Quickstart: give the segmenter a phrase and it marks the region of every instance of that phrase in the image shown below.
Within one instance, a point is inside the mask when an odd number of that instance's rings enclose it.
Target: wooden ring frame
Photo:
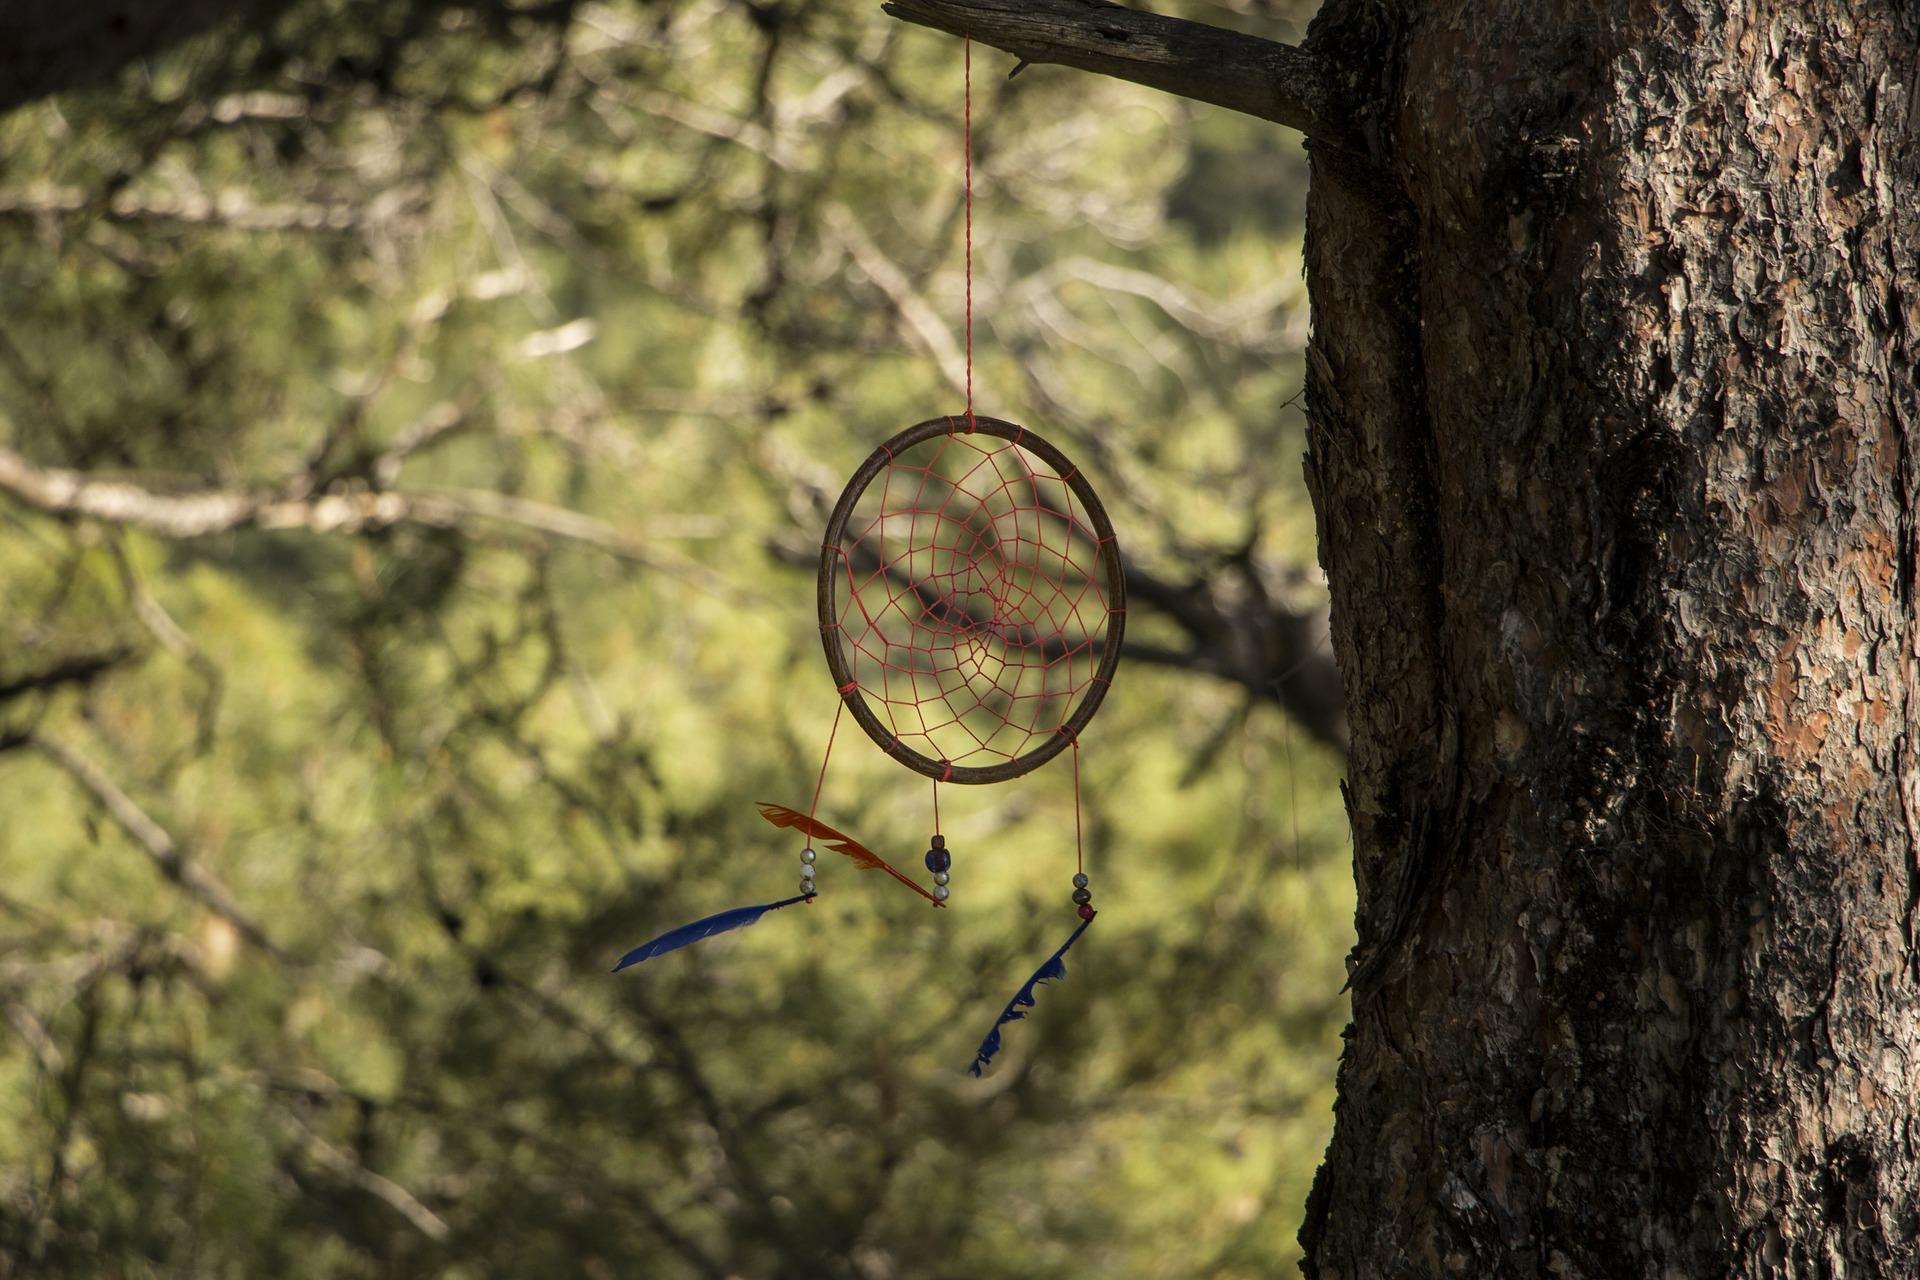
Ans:
[[[933,418],[902,431],[877,448],[853,474],[832,512],[823,539],[818,585],[818,609],[827,663],[847,708],[874,742],[897,761],[937,781],[970,784],[998,783],[1032,772],[1074,743],[1101,705],[1119,661],[1125,621],[1125,582],[1116,537],[1104,506],[1080,470],[1052,444],[1019,425],[987,416]],[[1002,438],[1044,460],[1079,500],[1092,524],[1108,584],[1107,634],[1100,664],[1069,719],[1033,750],[994,765],[970,767],[930,758],[904,745],[868,704],[857,683],[835,632],[840,629],[835,608],[835,585],[846,524],[873,479],[910,448],[940,435],[984,434]]]

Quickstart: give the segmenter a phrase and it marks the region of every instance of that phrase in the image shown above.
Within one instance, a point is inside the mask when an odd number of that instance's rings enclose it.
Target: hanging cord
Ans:
[[[1072,743],[1073,752],[1076,847],[1076,872],[1084,876],[1084,858],[1082,840],[1081,796],[1080,777],[1080,754],[1077,740]]]
[[[971,200],[971,89],[970,36],[963,32],[964,101],[965,275],[965,346],[967,414],[970,432],[975,429],[973,402],[972,317],[972,223]]]
[[[1073,751],[1076,854],[1076,872],[1072,879],[1074,887],[1072,898],[1077,913],[1084,923],[1091,921],[1096,913],[1091,904],[1090,881],[1084,870],[1084,854],[1079,745],[1076,737],[1072,742]]]
[[[924,856],[925,866],[933,875],[935,886],[931,894],[937,902],[944,902],[951,892],[948,886],[952,859],[941,830],[939,812],[939,779],[932,779],[934,831],[929,847]]]
[[[847,690],[843,688],[841,700],[837,703],[835,716],[832,724],[808,814],[807,824],[809,829],[814,828],[814,820],[823,789],[827,769],[841,716],[845,706],[844,698]],[[810,842],[801,853],[802,869],[801,892],[806,902],[810,905],[817,891],[814,878],[817,855]]]
[[[836,714],[830,730],[828,742],[824,754],[808,815],[810,823],[816,816],[818,804],[822,793],[826,773],[839,723],[845,704],[844,697],[836,704]]]

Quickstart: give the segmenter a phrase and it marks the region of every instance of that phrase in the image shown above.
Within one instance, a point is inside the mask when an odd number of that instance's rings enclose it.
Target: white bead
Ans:
[[[949,897],[949,889],[943,885],[935,887],[934,893],[935,899],[943,901]]]
[[[816,893],[815,881],[811,878],[805,878],[800,881],[800,888],[802,893],[806,895],[812,895]]]
[[[817,856],[815,850],[809,847],[803,849],[800,855],[801,861],[805,864],[811,865],[815,862]]]
[[[949,873],[945,872],[938,872],[934,877],[936,884],[943,886],[948,884],[950,879]]]

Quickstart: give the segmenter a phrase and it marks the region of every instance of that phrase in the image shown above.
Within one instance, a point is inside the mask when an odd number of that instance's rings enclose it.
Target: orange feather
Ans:
[[[945,906],[917,882],[902,873],[883,859],[850,837],[796,810],[767,802],[759,802],[758,806],[764,818],[778,827],[800,830],[811,839],[823,842],[829,850],[846,856],[860,869],[881,869],[925,898],[936,907]]]

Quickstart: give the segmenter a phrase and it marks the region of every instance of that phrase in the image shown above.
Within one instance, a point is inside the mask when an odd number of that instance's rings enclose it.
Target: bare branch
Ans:
[[[1343,753],[1347,749],[1348,735],[1340,676],[1331,650],[1326,607],[1298,611],[1270,594],[1248,589],[1241,579],[1258,571],[1251,565],[1230,566],[1238,571],[1180,586],[1155,576],[1130,557],[1122,557],[1128,594],[1139,618],[1149,609],[1176,625],[1185,641],[1185,647],[1172,647],[1129,635],[1122,652],[1129,661],[1173,668],[1241,685],[1255,698],[1278,705],[1318,741]],[[769,552],[780,562],[801,568],[817,564],[818,546],[797,540],[769,543]],[[814,490],[817,506],[831,495],[795,474],[794,484]]]
[[[1129,600],[1171,619],[1184,634],[1188,647],[1175,649],[1130,637],[1123,652],[1131,660],[1199,672],[1240,684],[1254,696],[1277,703],[1316,739],[1344,753],[1348,737],[1340,677],[1330,648],[1326,607],[1298,611],[1261,584],[1261,568],[1249,558],[1239,558],[1204,578],[1181,586],[1146,571],[1133,557],[1124,558]]]
[[[18,1001],[8,1000],[4,1008],[7,1019],[30,1049],[44,1074],[49,1078],[57,1077],[65,1068],[65,1058],[43,1022],[28,1006]]]
[[[1314,138],[1352,149],[1358,145],[1340,102],[1334,79],[1320,59],[1296,47],[1200,23],[1164,17],[1093,0],[890,0],[881,7],[893,17],[957,35],[963,34],[1017,56],[1025,63],[1061,65],[1120,78],[1287,125]]]
[[[317,533],[366,533],[408,524],[470,532],[490,521],[540,535],[589,545],[619,558],[684,573],[690,566],[677,561],[670,565],[658,550],[596,518],[529,499],[479,490],[453,489],[404,492],[351,489],[304,497],[208,490],[178,494],[159,493],[125,481],[94,479],[78,471],[38,467],[13,450],[0,447],[0,490],[43,512],[54,515],[84,517],[172,538],[192,539],[241,530],[304,530]]]
[[[117,646],[98,653],[70,656],[40,670],[0,681],[0,704],[30,692],[50,690],[68,684],[87,683],[124,662],[133,655],[133,650],[124,646]]]
[[[374,461],[371,472],[383,487],[389,488],[396,483],[404,465],[412,456],[470,425],[473,397],[466,397],[462,402],[442,401],[400,432],[395,439]]]
[[[917,341],[931,355],[955,393],[965,395],[967,386],[966,364],[960,347],[927,299],[915,291],[905,272],[882,252],[851,213],[842,206],[835,205],[828,208],[829,224],[855,261],[893,305],[906,336]]]
[[[363,1165],[297,1121],[287,1116],[286,1122],[311,1159],[331,1174],[381,1200],[429,1239],[440,1243],[451,1233],[448,1224],[403,1186]]]
[[[647,92],[639,95],[635,102],[640,110],[716,139],[742,146],[763,156],[778,168],[790,170],[800,163],[789,147],[755,123],[714,111],[699,104],[659,92]]]
[[[211,739],[225,682],[222,670],[195,642],[143,583],[135,571],[122,538],[115,537],[108,542],[124,591],[135,616],[166,650],[188,665],[202,680],[204,689],[198,708],[199,725],[196,737],[199,746],[204,747]]]
[[[261,926],[241,910],[227,889],[209,873],[188,860],[175,838],[146,812],[105,772],[75,748],[37,730],[27,735],[31,744],[78,782],[150,858],[163,875],[237,929],[247,940],[282,961],[287,957],[267,936]]]
[[[0,190],[0,216],[69,216],[94,210],[111,220],[124,222],[153,221],[222,227],[245,231],[351,231],[363,224],[369,211],[344,203],[255,204],[240,192],[223,192],[215,198],[196,193],[153,196],[121,191],[100,205],[80,188],[63,187],[28,191]]]

